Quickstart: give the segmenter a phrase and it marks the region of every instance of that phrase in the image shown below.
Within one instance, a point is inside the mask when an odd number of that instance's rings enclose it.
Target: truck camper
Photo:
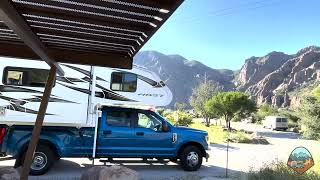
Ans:
[[[100,104],[140,104],[158,106],[166,106],[172,101],[172,93],[163,81],[154,73],[144,68],[134,65],[132,70],[128,70],[100,67],[94,67],[82,65],[66,64],[61,64],[65,72],[65,76],[57,76],[49,102],[46,117],[45,115],[44,125],[65,126],[75,126],[79,127],[86,126],[94,126],[94,121],[93,116],[95,105]],[[2,76],[0,86],[0,114],[1,112],[0,120],[1,124],[5,124],[12,125],[16,124],[25,125],[33,124],[36,118],[45,84],[49,71],[49,67],[46,63],[39,61],[28,61],[16,59],[14,60],[6,58],[8,60],[2,60],[0,66],[0,76]]]

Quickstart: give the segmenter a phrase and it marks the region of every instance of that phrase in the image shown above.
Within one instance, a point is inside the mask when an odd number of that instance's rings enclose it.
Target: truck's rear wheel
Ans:
[[[34,154],[33,160],[30,169],[30,174],[33,175],[42,175],[46,173],[49,170],[53,164],[55,160],[54,155],[54,153],[49,146],[39,145],[36,150]],[[26,154],[26,151],[25,154],[23,156],[23,162]]]
[[[183,170],[188,171],[196,171],[201,167],[202,163],[202,154],[198,147],[192,146],[187,146],[182,152],[180,156],[180,164]]]

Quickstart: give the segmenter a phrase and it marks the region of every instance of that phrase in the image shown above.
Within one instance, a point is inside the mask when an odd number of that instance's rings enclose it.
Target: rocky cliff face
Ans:
[[[233,89],[234,85],[232,81],[234,77],[233,71],[229,70],[218,70],[208,67],[197,61],[190,61],[181,56],[177,55],[165,55],[155,51],[145,51],[137,54],[134,59],[134,63],[145,67],[152,71],[157,73],[160,77],[168,86],[171,90],[173,94],[173,100],[169,107],[173,107],[176,102],[183,103],[189,103],[189,98],[192,93],[192,89],[206,76],[209,81],[215,82],[219,84],[225,88],[223,89],[229,90]]]
[[[245,63],[241,69],[238,78],[237,82],[236,80],[238,90],[245,90],[252,85],[253,85],[261,80],[267,75],[279,68],[282,64],[292,57],[292,56],[285,54],[281,52],[272,52],[267,55],[263,57],[252,57],[246,60]]]
[[[305,84],[311,81],[318,81],[320,76],[320,47],[310,46],[312,47],[304,48],[294,55],[288,55],[281,53],[271,53],[264,57],[260,58],[256,58],[250,62],[246,61],[245,65],[241,69],[237,81],[239,84],[237,88],[251,94],[258,104],[267,103],[272,104],[275,106],[280,106],[284,107],[290,105],[292,99],[300,99],[296,97],[289,97],[288,93]],[[258,61],[263,59],[262,63]],[[291,104],[297,104],[295,102]]]

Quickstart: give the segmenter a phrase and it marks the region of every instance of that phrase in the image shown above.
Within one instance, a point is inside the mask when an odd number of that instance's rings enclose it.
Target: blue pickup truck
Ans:
[[[182,168],[187,171],[196,171],[201,167],[203,158],[209,159],[207,150],[209,150],[208,143],[208,134],[204,131],[183,127],[174,126],[157,113],[151,110],[147,110],[135,108],[113,107],[105,107],[101,109],[102,114],[98,122],[98,126],[96,146],[96,158],[123,158],[162,159],[167,159],[179,162]],[[84,127],[80,128],[72,127],[62,127],[44,126],[42,130],[38,146],[33,159],[30,175],[40,175],[46,173],[54,163],[61,158],[84,157],[92,158],[95,127]],[[28,143],[31,138],[31,133],[34,126],[14,125],[12,126],[0,125],[0,150],[3,155],[12,155],[16,160],[15,167],[22,166]]]

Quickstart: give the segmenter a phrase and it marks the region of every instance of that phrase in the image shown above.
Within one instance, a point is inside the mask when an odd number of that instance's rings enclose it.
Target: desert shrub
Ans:
[[[161,115],[164,117],[165,117],[172,113],[173,111],[170,109],[165,109],[162,113]]]
[[[191,114],[184,111],[173,111],[169,113],[165,116],[167,120],[168,120],[173,124],[181,126],[188,126],[192,124],[193,122],[193,118]]]
[[[163,115],[166,119],[167,120],[172,124],[175,124],[174,111],[168,110],[166,111],[165,112],[164,110]]]
[[[178,117],[177,121],[176,122],[177,125],[184,126],[188,126],[192,124],[193,122],[192,123],[193,118],[192,115],[186,112],[182,111],[177,111]]]
[[[230,142],[237,143],[251,143],[252,141],[246,133],[241,131],[237,131],[235,132],[229,132],[225,134],[225,141],[229,140]]]
[[[157,111],[161,116],[164,116],[164,112],[167,110],[163,108],[158,108]]]
[[[320,180],[320,175],[313,171],[308,171],[305,173],[300,175],[287,166],[285,163],[281,162],[274,162],[270,164],[265,166],[257,171],[251,170],[248,173],[244,179],[251,180]]]

